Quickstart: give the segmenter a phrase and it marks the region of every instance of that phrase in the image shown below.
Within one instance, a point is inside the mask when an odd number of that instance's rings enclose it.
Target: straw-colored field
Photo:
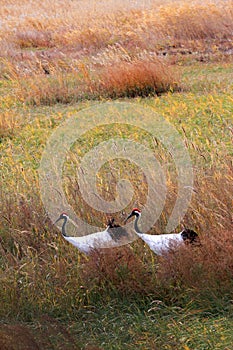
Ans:
[[[0,348],[9,350],[32,349],[142,349],[181,350],[208,349],[231,350],[233,341],[232,300],[233,278],[232,201],[233,73],[232,64],[233,10],[232,1],[138,1],[56,0],[52,3],[48,1],[2,0],[0,8],[0,151],[1,155],[0,206]],[[123,247],[95,252],[87,258],[66,242],[48,217],[40,196],[38,171],[42,154],[47,141],[55,129],[77,112],[110,101],[134,102],[139,108],[148,106],[174,126],[184,141],[192,161],[194,177],[193,194],[185,216],[176,229],[177,233],[183,224],[194,229],[199,233],[202,245],[191,249],[185,246],[162,257],[155,256],[139,239]],[[154,234],[163,233],[175,203],[178,189],[176,169],[170,153],[146,132],[141,131],[136,127],[110,125],[95,127],[80,138],[70,151],[64,166],[64,189],[69,203],[83,220],[98,227],[104,227],[109,217],[114,216],[120,225],[133,206],[144,207],[148,186],[142,170],[127,160],[112,160],[99,169],[97,176],[97,185],[100,197],[106,201],[113,201],[117,194],[117,182],[122,178],[129,180],[134,191],[132,200],[124,210],[111,214],[95,210],[82,197],[77,181],[76,171],[82,157],[96,145],[112,138],[128,139],[150,148],[163,167],[166,177],[167,197],[162,213],[149,233]]]

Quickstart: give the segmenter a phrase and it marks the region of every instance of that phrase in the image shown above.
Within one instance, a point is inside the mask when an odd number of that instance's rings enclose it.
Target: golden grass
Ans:
[[[12,112],[2,112],[0,116],[0,139],[7,136],[12,135],[16,127],[16,119]]]
[[[192,3],[183,3],[176,6],[170,5],[163,8],[161,12],[161,16],[164,29],[167,28],[167,34],[170,35],[176,39],[184,41],[188,40],[211,39],[226,38],[231,35],[232,17],[233,13],[232,10],[232,1],[227,2],[209,2],[200,4]]]
[[[24,0],[12,8],[11,3],[6,1],[1,7],[0,18],[2,22],[2,30],[0,29],[0,50],[3,57],[11,56],[12,60],[21,74],[29,73],[37,62],[53,63],[62,59],[70,64],[76,60],[83,60],[85,57],[92,61],[93,56],[105,49],[119,44],[133,55],[142,51],[155,52],[159,54],[173,56],[177,54],[182,55],[211,52],[213,54],[222,53],[227,55],[232,37],[232,28],[233,18],[232,1],[209,2],[204,4],[192,1],[185,2],[179,1],[162,4],[158,0],[151,1],[149,7],[139,4],[135,8],[130,1],[126,4],[109,2],[100,6],[98,1],[94,2],[87,1],[75,2],[70,1],[63,4],[55,1],[53,11],[50,8],[48,0],[43,0],[39,7],[35,2],[31,8]],[[19,64],[21,59],[27,57],[27,62]]]
[[[54,3],[53,11],[51,11],[48,0],[43,0],[39,7],[35,2],[33,7],[22,1],[13,8],[11,2],[5,1],[1,8],[0,17],[2,24],[0,31],[0,49],[2,60],[0,67],[0,77],[13,80],[20,88],[19,98],[37,105],[42,104],[53,104],[57,102],[68,103],[85,98],[117,97],[138,95],[142,96],[176,89],[177,83],[170,65],[190,57],[201,61],[230,59],[233,24],[232,1],[209,2],[204,4],[191,1],[185,2],[179,1],[162,4],[158,0],[151,1],[149,6],[134,4],[130,1],[123,6],[123,1],[115,4],[110,1],[104,6],[97,1],[67,2],[61,5],[59,1]],[[20,77],[25,77],[25,82]]]

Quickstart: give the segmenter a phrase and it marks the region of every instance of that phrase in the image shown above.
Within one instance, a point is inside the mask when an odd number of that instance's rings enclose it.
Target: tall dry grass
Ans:
[[[1,8],[0,18],[2,22],[2,26],[0,30],[0,48],[1,56],[11,61],[21,76],[36,73],[41,73],[41,66],[58,66],[62,72],[64,67],[76,65],[77,61],[84,63],[89,62],[94,63],[98,55],[104,54],[105,58],[104,64],[113,63],[110,49],[118,45],[135,58],[145,51],[149,54],[164,55],[174,61],[174,56],[185,56],[191,54],[198,59],[204,53],[229,57],[231,47],[233,15],[232,1],[212,1],[202,4],[194,1],[184,2],[180,1],[161,3],[156,0],[150,1],[149,6],[129,1],[124,4],[120,2],[115,3],[109,2],[105,4],[97,2],[85,1],[75,3],[70,1],[63,4],[55,1],[53,11],[50,10],[48,0],[43,0],[39,7],[37,3],[30,5],[23,0],[13,8],[10,2],[5,2]],[[118,56],[122,57],[122,50],[118,49]],[[105,53],[109,50],[109,55]]]
[[[0,17],[2,24],[0,31],[0,76],[4,79],[10,79],[18,88],[18,98],[37,105],[42,104],[53,104],[57,102],[68,103],[87,98],[142,96],[177,89],[177,78],[170,66],[186,56],[191,56],[198,60],[219,59],[230,57],[233,26],[233,18],[232,1],[209,2],[204,4],[190,1],[186,2],[179,1],[162,4],[156,0],[150,2],[149,6],[134,4],[130,1],[123,6],[122,2],[115,4],[109,1],[106,5],[98,2],[83,1],[79,3],[70,1],[63,4],[56,1],[52,12],[47,0],[43,0],[39,7],[35,2],[33,6],[22,0],[13,10],[11,2],[5,1],[1,8]]]
[[[178,76],[168,66],[158,59],[153,61],[139,60],[132,62],[122,62],[109,67],[101,74],[100,91],[102,91],[103,96],[114,98],[125,97],[130,97],[154,95],[169,91],[174,91],[178,89]]]
[[[14,114],[13,116],[13,113],[7,112],[3,112],[0,116],[0,139],[4,138],[4,137],[13,135],[14,131],[17,126],[16,118]]]
[[[177,251],[165,256],[159,265],[157,273],[157,277],[162,288],[168,292],[168,299],[175,301],[178,300],[182,303],[184,300],[193,302],[196,306],[213,312],[220,311],[224,304],[226,308],[231,308],[232,292],[233,262],[232,258],[233,248],[232,242],[233,229],[212,230],[210,229],[207,235],[202,235],[200,246],[189,247],[185,246]]]
[[[162,298],[168,302],[182,299],[185,295],[194,300],[196,297],[203,307],[209,292],[210,298],[210,303],[225,294],[226,299],[232,296],[233,238],[232,221],[232,204],[231,185],[233,178],[233,170],[231,166],[224,168],[224,172],[213,170],[207,174],[200,171],[196,173],[195,193],[183,221],[184,225],[193,229],[198,232],[200,239],[200,244],[184,246],[179,249],[172,249],[162,257],[158,257],[140,240],[135,241],[132,247],[123,247],[118,249],[94,253],[89,261],[81,269],[82,282],[88,289],[97,288],[101,290],[112,290],[126,295],[132,294]],[[176,195],[174,184],[170,184],[168,191],[171,197],[164,209],[162,222],[158,222],[151,234],[157,234],[165,224],[164,216],[168,217],[174,204],[172,198]],[[201,294],[203,299],[198,299]]]
[[[137,240],[130,246],[93,252],[91,256],[87,258],[81,255],[70,245],[65,243],[61,236],[52,225],[45,214],[36,189],[34,195],[31,190],[28,198],[19,193],[14,196],[7,196],[5,191],[0,192],[2,205],[1,212],[2,220],[0,250],[1,282],[0,293],[5,316],[10,317],[17,314],[22,318],[29,320],[39,314],[48,313],[63,318],[70,317],[83,306],[100,300],[111,295],[126,297],[130,295],[139,299],[149,298],[161,300],[167,303],[177,303],[181,304],[191,300],[201,307],[208,308],[214,307],[214,303],[220,300],[223,292],[227,300],[232,297],[232,233],[231,200],[230,189],[233,176],[230,166],[223,174],[214,171],[206,176],[205,172],[197,174],[199,178],[195,186],[198,197],[194,196],[184,220],[185,225],[194,229],[200,234],[201,246],[185,246],[177,250],[172,250],[162,258],[154,255],[142,241]],[[164,226],[173,206],[173,198],[167,204],[160,222],[156,224],[155,234]],[[87,213],[92,218],[96,215],[95,210],[85,206],[77,199],[78,193],[74,186],[70,190],[75,192],[75,197],[78,202],[80,215]],[[171,183],[168,189],[171,198],[176,195],[175,186]],[[120,213],[114,217],[121,224],[124,217]],[[72,204],[71,193],[67,193]],[[136,172],[133,178],[137,179]]]
[[[178,74],[174,72],[172,68],[165,64],[159,59],[152,60],[133,60],[129,62],[122,62],[109,66],[103,67],[94,73],[86,66],[80,65],[77,70],[74,69],[69,72],[63,73],[48,67],[45,69],[54,73],[48,75],[42,74],[36,77],[32,77],[18,80],[17,89],[17,94],[20,100],[24,101],[30,104],[39,105],[44,104],[51,105],[57,103],[65,103],[76,102],[85,99],[93,99],[146,96],[159,94],[170,91],[178,90],[179,80]]]

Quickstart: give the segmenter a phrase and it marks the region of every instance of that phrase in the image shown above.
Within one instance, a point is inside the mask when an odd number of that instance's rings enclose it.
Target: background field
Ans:
[[[233,7],[232,1],[214,1],[202,3],[197,1],[107,1],[54,1],[53,7],[49,1],[18,1],[2,0],[0,10],[0,150],[1,154],[0,201],[1,205],[0,240],[0,349],[7,349],[178,349],[233,349],[233,321],[232,317],[233,283],[232,197],[233,77],[232,61]],[[194,229],[199,233],[202,245],[191,249],[184,247],[161,258],[156,256],[139,240],[120,248],[100,251],[87,258],[63,240],[60,233],[48,218],[41,201],[38,180],[38,170],[42,153],[47,140],[55,128],[77,111],[110,99],[132,101],[142,106],[149,106],[173,124],[184,139],[192,159],[195,178],[193,198],[182,223]],[[128,138],[150,147],[166,170],[168,194],[163,212],[150,233],[154,234],[163,233],[177,195],[176,173],[171,157],[163,146],[135,128],[123,128],[119,131],[113,124],[107,131],[102,128],[95,128],[76,143],[70,154],[64,169],[64,186],[69,202],[80,216],[88,222],[103,228],[111,215],[98,212],[88,206],[80,195],[75,174],[70,171],[71,165],[77,166],[81,157],[97,143],[114,136]],[[102,167],[98,175],[98,185],[101,197],[111,201],[116,195],[116,182],[122,177],[130,179],[134,189],[134,196],[129,206],[114,216],[120,224],[132,207],[145,204],[147,187],[142,171],[132,164],[116,160]]]

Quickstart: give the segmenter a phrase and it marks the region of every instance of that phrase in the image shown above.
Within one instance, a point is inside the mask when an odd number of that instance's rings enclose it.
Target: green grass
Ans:
[[[133,302],[129,305],[123,303],[119,309],[119,304],[115,305],[111,302],[105,307],[98,308],[98,306],[94,306],[87,311],[82,311],[76,325],[72,325],[71,330],[73,334],[89,334],[89,344],[97,344],[104,349],[190,349],[230,349],[232,345],[232,334],[233,320],[227,317],[223,317],[208,315],[204,316],[200,314],[200,310],[189,310],[176,307],[167,307],[161,303],[156,301],[147,308],[141,309]],[[88,344],[84,336],[80,338],[80,342],[84,345]]]
[[[134,350],[138,349],[147,350],[157,349],[166,350],[194,349],[201,350],[232,350],[233,337],[232,333],[233,327],[233,321],[231,315],[215,315],[191,308],[182,308],[174,306],[169,307],[157,300],[143,304],[132,300],[126,300],[114,299],[103,303],[90,305],[79,310],[73,319],[65,322],[59,322],[50,316],[45,316],[36,323],[32,324],[24,324],[25,328],[30,331],[36,341],[44,350],[65,348],[66,349],[92,349],[121,350],[130,349]]]

